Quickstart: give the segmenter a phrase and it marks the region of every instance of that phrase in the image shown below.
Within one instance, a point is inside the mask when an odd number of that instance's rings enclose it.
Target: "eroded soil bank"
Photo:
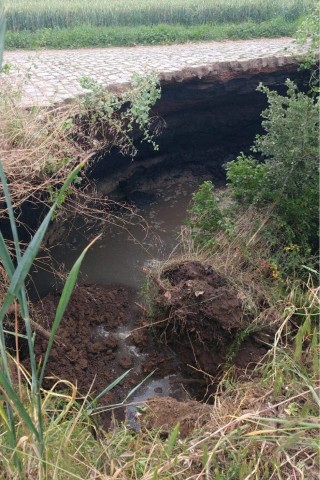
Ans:
[[[101,220],[96,231],[103,230],[105,236],[90,249],[82,266],[79,283],[95,283],[106,286],[114,283],[139,288],[145,279],[141,271],[145,262],[165,259],[177,243],[177,237],[186,217],[192,194],[204,180],[211,180],[218,189],[225,184],[225,164],[237,157],[242,150],[247,154],[256,134],[262,132],[260,112],[267,106],[265,95],[254,90],[260,81],[281,91],[285,91],[282,84],[288,72],[284,71],[222,82],[200,80],[164,86],[161,99],[153,108],[154,128],[161,127],[161,134],[155,138],[160,150],[155,151],[148,143],[140,144],[138,133],[136,140],[139,154],[134,158],[123,156],[113,150],[109,153],[99,152],[92,161],[89,176],[96,184],[95,198],[98,205],[111,200],[112,208],[100,215]],[[68,272],[79,254],[88,243],[90,236],[90,219],[86,218],[86,224],[71,215],[64,224],[55,222],[47,236],[47,246],[51,248],[58,269],[64,264]],[[148,229],[140,228],[135,220],[128,218],[128,223],[121,229],[116,229],[117,220],[113,219],[119,212],[114,202],[123,202],[147,220]],[[40,268],[33,276],[36,287],[35,295],[44,296],[54,288],[61,289],[61,284],[57,284],[52,276]],[[303,75],[294,73],[298,80],[303,81]],[[32,224],[29,218],[27,224]]]
[[[133,229],[120,237],[113,231],[105,236],[89,253],[83,265],[80,281],[60,326],[47,369],[47,375],[77,383],[80,393],[98,394],[128,369],[132,369],[129,375],[114,389],[101,399],[102,404],[109,405],[121,402],[132,388],[139,384],[148,374],[154,371],[152,379],[135,394],[132,400],[138,403],[151,396],[172,396],[180,400],[209,400],[229,360],[241,372],[255,365],[268,350],[252,336],[247,336],[239,348],[237,342],[252,320],[244,311],[242,301],[226,279],[205,264],[195,262],[179,264],[163,272],[155,297],[155,308],[151,321],[137,293],[144,279],[142,268],[166,257],[176,242],[177,228],[186,216],[191,194],[203,180],[211,180],[218,186],[223,185],[225,178],[224,163],[231,160],[252,144],[255,134],[260,132],[260,113],[266,105],[265,97],[254,90],[260,80],[279,89],[287,72],[215,84],[200,82],[165,87],[161,101],[155,110],[155,129],[161,124],[163,132],[159,139],[160,152],[154,152],[147,146],[141,148],[136,159],[121,157],[115,152],[105,157],[101,151],[89,174],[97,181],[98,195],[129,203],[141,215],[148,211],[153,236],[137,236]],[[56,283],[53,275],[33,275],[37,289],[45,297],[34,304],[34,319],[46,330],[50,329],[59,299],[61,286]],[[82,226],[74,224],[73,229],[66,228],[62,235],[52,236],[59,245],[55,253],[57,262],[68,270],[88,241],[86,233]],[[38,333],[36,345],[38,360],[44,355],[47,343],[46,337]],[[138,239],[139,254],[129,246],[128,237]],[[158,235],[163,246],[161,257],[153,239]],[[46,386],[51,386],[55,379],[48,379]],[[159,205],[164,216],[159,215]]]

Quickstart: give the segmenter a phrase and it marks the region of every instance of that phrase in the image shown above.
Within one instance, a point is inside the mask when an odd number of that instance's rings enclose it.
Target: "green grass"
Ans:
[[[198,41],[232,39],[267,38],[293,35],[297,28],[297,21],[286,21],[280,18],[269,20],[258,24],[251,21],[240,24],[207,25],[207,24],[190,26],[161,24],[153,26],[127,27],[97,27],[85,25],[68,28],[47,28],[32,32],[28,30],[18,31],[8,31],[6,35],[6,50],[21,48],[27,49],[50,48],[75,48],[143,45],[184,43],[190,41]]]
[[[164,44],[184,42],[189,41],[251,38],[286,35],[290,35],[294,32],[297,20],[308,13],[314,5],[316,0],[200,0],[196,2],[192,0],[153,0],[94,0],[87,2],[80,0],[17,0],[13,2],[5,0],[8,5],[6,10],[7,30],[6,48],[67,48],[105,46],[113,45]]]

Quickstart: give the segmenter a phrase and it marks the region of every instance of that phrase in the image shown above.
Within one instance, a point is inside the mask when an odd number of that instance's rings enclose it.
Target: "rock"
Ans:
[[[128,408],[126,415],[128,423],[129,428],[137,433],[140,433],[141,431],[141,427],[140,420],[141,414],[131,407],[132,408]]]

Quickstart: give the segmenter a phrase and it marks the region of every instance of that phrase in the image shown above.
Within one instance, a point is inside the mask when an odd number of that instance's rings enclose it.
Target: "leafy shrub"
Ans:
[[[263,183],[265,174],[266,167],[265,164],[259,163],[256,159],[251,156],[247,157],[242,153],[237,159],[231,162],[227,166],[228,175],[227,176],[234,195],[238,202],[246,204],[251,204],[254,200]]]
[[[245,206],[253,204],[260,208],[269,208],[277,230],[285,236],[287,244],[297,244],[302,254],[310,249],[316,250],[317,242],[319,193],[318,188],[318,101],[297,90],[294,83],[288,80],[286,84],[288,88],[287,96],[283,96],[260,85],[259,90],[267,95],[269,106],[262,114],[263,120],[262,124],[266,133],[256,138],[252,151],[261,154],[265,160],[262,163],[252,157],[239,156],[236,160],[227,164],[227,177],[230,189],[234,197]]]
[[[309,13],[300,26],[300,27],[296,33],[296,39],[299,44],[308,45],[307,53],[302,56],[301,61],[300,68],[305,69],[310,71],[310,78],[309,83],[311,88],[311,92],[315,95],[319,94],[320,90],[319,81],[319,53],[320,31],[319,24],[320,26],[320,3],[316,3],[313,10]]]
[[[213,234],[221,229],[225,230],[230,227],[228,218],[225,211],[219,206],[220,199],[214,192],[214,187],[211,181],[205,181],[193,195],[192,198],[192,205],[190,210],[188,210],[189,217],[186,222],[191,229],[193,235],[198,243],[210,246],[214,241]]]

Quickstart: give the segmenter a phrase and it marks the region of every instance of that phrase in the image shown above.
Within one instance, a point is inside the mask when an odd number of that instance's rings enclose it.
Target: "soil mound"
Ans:
[[[164,341],[176,353],[185,378],[181,380],[192,388],[192,392],[197,398],[206,397],[213,391],[222,371],[222,367],[236,348],[239,337],[251,321],[245,316],[241,300],[226,278],[212,269],[210,265],[196,261],[189,261],[170,267],[163,272],[158,285],[160,290],[156,298],[156,305],[164,321],[155,325],[159,334]],[[246,367],[250,361],[256,363],[266,350],[250,341],[250,354],[247,358]],[[240,356],[243,365],[243,351]]]
[[[162,278],[170,281],[170,294],[166,296],[166,302],[174,315],[181,323],[185,320],[201,323],[206,320],[213,326],[221,328],[226,331],[243,327],[242,316],[242,305],[241,301],[231,289],[226,278],[213,270],[211,266],[198,262],[189,262],[176,266],[171,269],[165,271]]]

